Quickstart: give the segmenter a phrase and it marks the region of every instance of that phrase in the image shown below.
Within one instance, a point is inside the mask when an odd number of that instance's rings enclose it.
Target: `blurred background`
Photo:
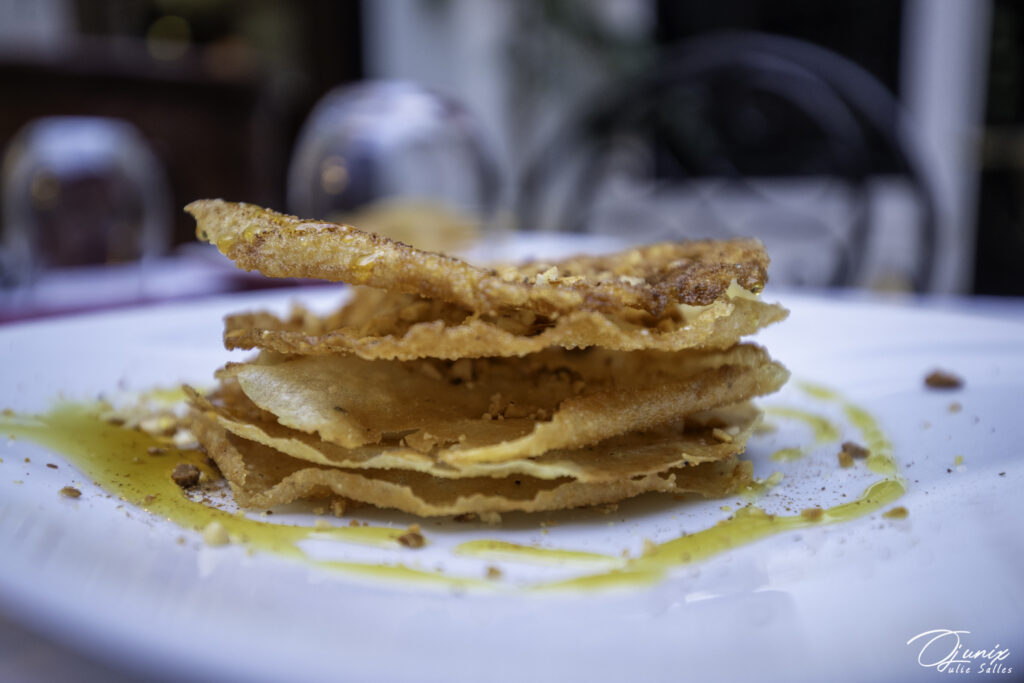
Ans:
[[[773,258],[772,280],[787,285],[949,294],[1024,295],[1024,120],[1024,5],[1010,0],[717,0],[117,0],[0,0],[0,147],[3,189],[0,199],[0,321],[278,284],[237,273],[194,244],[194,224],[181,208],[194,198],[213,197],[252,202],[301,216],[344,220],[432,249],[462,251],[478,237],[567,237],[599,248],[658,239],[752,235],[764,240]]]

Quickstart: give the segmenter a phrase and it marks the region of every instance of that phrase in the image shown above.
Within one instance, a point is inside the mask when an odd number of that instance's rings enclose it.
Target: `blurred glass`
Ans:
[[[25,292],[46,269],[86,265],[142,262],[165,251],[170,240],[171,222],[169,188],[161,165],[135,127],[120,120],[91,117],[52,117],[38,119],[24,126],[9,144],[3,160],[3,235],[0,280],[7,288]]]
[[[302,129],[290,166],[288,180],[288,210],[300,216],[345,222],[429,249],[450,249],[488,226],[495,213],[499,188],[498,173],[476,122],[468,110],[450,98],[409,82],[370,81],[331,90],[316,106]]]

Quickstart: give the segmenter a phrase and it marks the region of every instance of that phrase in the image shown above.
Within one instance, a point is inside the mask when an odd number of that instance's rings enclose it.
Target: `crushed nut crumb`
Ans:
[[[202,533],[204,543],[209,546],[223,546],[230,543],[230,537],[225,527],[219,521],[210,521],[204,528]]]
[[[941,370],[934,370],[926,376],[924,381],[926,386],[930,388],[941,389],[958,389],[963,387],[964,383],[962,378],[952,373]]]
[[[725,443],[730,443],[734,440],[732,435],[720,428],[716,427],[712,431],[712,436],[719,441]]]
[[[898,506],[890,509],[882,514],[882,518],[895,519],[904,519],[908,517],[909,513],[905,506]]]
[[[418,524],[413,524],[408,527],[406,532],[397,538],[397,541],[403,546],[410,548],[422,548],[425,544],[425,540]]]
[[[824,515],[824,510],[819,507],[815,507],[811,508],[804,508],[800,513],[803,518],[812,521],[818,521],[822,519]]]
[[[559,280],[559,272],[557,266],[552,266],[536,276],[535,281],[537,284],[548,283]]]
[[[496,580],[502,577],[502,571],[497,567],[492,565],[487,567],[485,575],[487,579]]]
[[[404,441],[407,446],[422,453],[427,453],[443,442],[440,438],[424,430],[420,430],[406,436]]]
[[[59,494],[64,497],[71,498],[78,498],[82,495],[80,490],[74,487],[70,486],[65,486],[59,490]]]
[[[491,525],[501,524],[502,518],[500,513],[492,511],[487,511],[485,512],[478,513],[479,519],[486,524]]]
[[[846,441],[841,446],[842,450],[848,454],[852,459],[865,459],[870,456],[870,451],[866,448],[852,441]]]
[[[182,488],[189,488],[198,484],[200,477],[200,470],[194,465],[190,463],[178,463],[171,474],[171,478],[176,484]]]
[[[854,465],[854,461],[851,455],[845,450],[841,450],[838,454],[838,460],[840,468],[849,468]]]
[[[175,431],[172,439],[174,446],[183,450],[195,449],[199,447],[198,441],[194,435],[188,429],[180,428]]]

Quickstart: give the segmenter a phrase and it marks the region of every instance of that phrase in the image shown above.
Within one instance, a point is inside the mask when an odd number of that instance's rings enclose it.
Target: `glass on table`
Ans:
[[[48,274],[80,266],[107,265],[128,275],[122,282],[142,293],[145,262],[167,250],[170,239],[171,221],[170,193],[163,168],[139,132],[126,121],[96,117],[46,117],[29,122],[15,136],[5,151],[3,167],[3,237],[0,250],[0,281],[8,307],[48,306],[49,302],[40,300],[54,295],[33,288]]]
[[[432,250],[448,250],[464,244],[493,222],[500,188],[498,172],[482,136],[478,123],[466,108],[450,98],[416,84],[396,81],[370,81],[334,89],[320,100],[305,123],[292,157],[288,177],[288,209],[296,215],[348,223]]]

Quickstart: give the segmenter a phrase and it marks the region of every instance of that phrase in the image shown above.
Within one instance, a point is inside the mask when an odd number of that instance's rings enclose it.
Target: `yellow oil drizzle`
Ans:
[[[750,543],[782,533],[808,527],[848,521],[877,511],[901,497],[905,491],[904,485],[895,479],[884,479],[871,485],[856,499],[851,502],[824,509],[820,515],[772,515],[755,506],[742,507],[734,515],[710,528],[655,545],[647,550],[643,556],[625,561],[623,566],[602,574],[589,575],[535,586],[535,590],[610,588],[655,582],[673,568],[700,561]]]
[[[616,569],[606,572],[586,575],[565,580],[539,584],[531,587],[533,591],[544,592],[567,590],[579,591],[584,590],[605,590],[614,588],[618,589],[651,585],[661,580],[666,574],[666,568],[649,568],[628,566],[620,569]]]
[[[460,544],[453,550],[456,554],[492,560],[513,560],[528,561],[543,564],[568,564],[599,565],[618,564],[622,561],[616,557],[597,553],[523,545],[497,540],[476,540]]]
[[[170,479],[170,471],[180,462],[194,463],[209,479],[217,476],[199,451],[178,449],[152,436],[106,422],[99,416],[103,407],[63,403],[44,415],[25,417],[5,412],[0,418],[0,433],[29,439],[62,454],[100,487],[151,513],[198,532],[213,520],[221,524],[234,542],[246,544],[249,548],[307,562],[321,569],[372,578],[456,587],[494,586],[492,582],[415,569],[404,565],[312,560],[299,545],[302,541],[319,539],[397,548],[404,529],[376,526],[304,527],[264,522],[228,512],[190,498]],[[561,589],[599,590],[652,584],[674,567],[696,562],[767,537],[800,528],[848,521],[874,512],[900,498],[906,490],[892,455],[892,446],[873,417],[829,388],[804,383],[797,385],[812,398],[840,405],[846,418],[859,430],[870,452],[867,467],[885,477],[869,486],[856,500],[822,510],[819,514],[774,515],[750,504],[709,528],[646,548],[641,557],[629,558],[574,550],[521,545],[499,540],[475,540],[455,547],[454,554],[483,559],[586,566],[597,571],[563,581],[534,584],[530,588],[541,591]],[[794,419],[812,427],[817,443],[839,440],[839,428],[825,417],[789,407],[768,409],[774,415]],[[752,485],[744,495],[759,496],[782,480],[779,472]],[[175,394],[157,392],[149,397],[172,401]],[[796,448],[783,451],[806,452]]]
[[[777,462],[792,462],[803,458],[807,453],[805,449],[798,447],[787,447],[775,451],[770,457],[771,460]]]
[[[603,589],[651,583],[658,580],[672,568],[704,560],[733,549],[777,534],[813,526],[845,522],[876,512],[897,500],[907,491],[892,454],[892,446],[875,419],[866,411],[848,401],[839,393],[819,385],[799,383],[799,387],[809,396],[822,401],[839,403],[846,417],[860,433],[871,454],[867,461],[868,468],[884,477],[868,486],[858,498],[811,514],[773,515],[754,505],[745,506],[728,518],[707,529],[649,547],[641,557],[627,560],[624,565],[610,571],[534,586],[536,590],[568,589],[575,590]],[[826,418],[792,408],[771,408],[765,411],[783,417],[789,417],[811,425],[819,442],[838,440],[840,435],[838,428]],[[766,488],[778,483],[781,474],[776,472],[771,477],[748,488],[756,496]],[[886,512],[889,518],[906,517],[906,508],[898,508],[901,513]]]
[[[810,397],[825,401],[839,401],[843,400],[841,395],[836,391],[828,387],[805,381],[798,381],[794,384]]]
[[[867,467],[876,473],[888,476],[895,475],[897,471],[896,464],[892,456],[892,446],[872,416],[862,409],[852,404],[844,403],[843,408],[848,419],[861,431],[870,454],[866,461]]]
[[[405,529],[378,526],[338,527],[323,528],[270,523],[231,513],[189,498],[171,478],[170,473],[178,463],[193,463],[208,479],[218,477],[200,451],[178,449],[142,432],[128,429],[106,422],[98,416],[103,407],[64,403],[56,406],[47,414],[38,416],[0,415],[0,432],[13,437],[28,439],[62,454],[97,485],[127,502],[188,529],[200,531],[212,522],[221,523],[233,542],[243,543],[252,549],[308,562],[323,568],[370,576],[465,585],[468,580],[448,577],[399,565],[369,564],[311,560],[298,543],[308,540],[330,540],[382,547],[401,548],[398,538],[406,533]]]
[[[161,387],[150,389],[140,396],[140,400],[150,400],[170,405],[179,404],[186,399],[186,394],[183,387],[179,386],[173,387]]]
[[[722,521],[708,529],[657,545],[642,557],[635,560],[635,564],[647,568],[655,566],[664,567],[706,559],[711,556],[747,543],[779,533],[817,525],[847,521],[878,510],[899,498],[904,492],[903,484],[892,480],[882,480],[871,485],[854,501],[825,509],[819,518],[802,514],[788,515],[772,515],[755,506],[742,507],[730,518]]]
[[[819,385],[803,382],[796,385],[812,398],[839,404],[845,416],[855,428],[859,430],[870,453],[866,463],[867,467],[877,474],[889,477],[898,475],[898,469],[892,453],[892,445],[873,416],[862,408],[850,402],[837,392]]]
[[[840,428],[825,417],[801,409],[781,406],[773,406],[765,409],[766,413],[770,415],[798,420],[809,426],[813,431],[816,443],[826,443],[838,440],[840,436]]]
[[[746,486],[740,493],[743,497],[749,501],[755,501],[759,499],[766,493],[778,485],[783,480],[784,476],[782,472],[774,472],[769,477],[762,479],[755,480]]]
[[[407,530],[389,527],[365,526],[351,527],[347,526],[325,528],[314,527],[305,538],[325,540],[333,540],[379,547],[394,547],[400,543],[398,539],[405,534]],[[283,525],[275,524],[264,524],[262,528],[266,527],[275,528]],[[427,544],[426,538],[423,544]]]

